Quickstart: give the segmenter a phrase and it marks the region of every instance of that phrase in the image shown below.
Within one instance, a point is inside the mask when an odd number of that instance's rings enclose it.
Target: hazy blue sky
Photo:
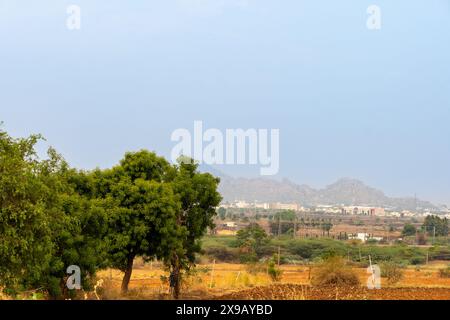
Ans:
[[[311,1],[291,0],[179,0],[141,1],[95,0],[49,1],[0,0],[0,117],[7,131],[16,137],[39,132],[74,166],[87,168],[111,166],[119,160],[125,151],[146,148],[168,156],[174,143],[170,141],[171,132],[178,128],[192,129],[194,120],[202,120],[206,128],[279,128],[281,137],[280,176],[321,188],[340,177],[358,178],[394,196],[417,196],[450,205],[450,5],[448,0],[371,0]],[[66,9],[69,4],[78,4],[82,11],[81,31],[69,31],[66,27]],[[373,3],[382,9],[382,28],[378,31],[368,31],[366,8]],[[259,171],[255,168],[228,167],[223,171],[236,175],[250,175]]]

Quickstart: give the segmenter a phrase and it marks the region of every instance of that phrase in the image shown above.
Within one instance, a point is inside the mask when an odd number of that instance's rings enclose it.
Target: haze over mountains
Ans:
[[[219,190],[223,197],[223,202],[232,202],[238,200],[250,202],[270,202],[299,203],[304,206],[329,205],[362,205],[382,207],[391,207],[400,210],[414,210],[418,208],[436,209],[437,207],[430,202],[416,199],[414,197],[396,198],[386,196],[382,191],[368,186],[358,179],[342,178],[322,189],[315,189],[307,185],[299,185],[287,179],[279,180],[267,178],[234,178],[223,174],[215,169],[208,168],[201,171],[207,171],[221,178]]]

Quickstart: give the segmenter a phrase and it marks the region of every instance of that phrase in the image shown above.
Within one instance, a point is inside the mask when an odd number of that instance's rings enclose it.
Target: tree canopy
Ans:
[[[435,215],[431,215],[426,217],[422,227],[424,231],[428,233],[431,236],[435,235],[436,236],[447,236],[449,232],[449,228],[448,219],[446,218],[441,218]]]
[[[38,135],[17,139],[11,137],[4,131],[0,130],[0,286],[6,292],[13,295],[21,290],[38,289],[55,298],[65,298],[73,295],[74,291],[66,287],[67,267],[76,265],[81,271],[81,284],[84,290],[91,289],[97,270],[108,267],[118,268],[124,272],[122,291],[127,292],[134,260],[138,256],[146,260],[157,259],[163,262],[171,272],[174,295],[178,298],[183,270],[187,270],[195,264],[195,254],[201,251],[201,239],[209,228],[214,228],[213,219],[221,199],[217,189],[220,180],[209,174],[198,172],[197,166],[193,161],[183,162],[174,165],[152,152],[144,150],[126,153],[119,164],[109,169],[86,171],[72,169],[54,149],[49,148],[46,159],[40,159],[35,150],[36,144],[43,138]]]
[[[35,151],[35,144],[43,138],[35,134],[27,138],[15,139],[11,137],[4,131],[0,131],[0,284],[7,293],[14,294],[21,290],[32,288],[40,288],[52,297],[58,297],[69,294],[65,286],[66,266],[77,265],[82,269],[81,280],[87,289],[89,285],[89,281],[104,259],[101,235],[107,230],[104,226],[105,213],[96,201],[91,201],[84,198],[74,190],[71,180],[77,173],[69,168],[63,158],[50,148],[45,160],[40,160]]]
[[[409,223],[406,223],[402,231],[402,235],[405,236],[412,236],[416,235],[417,230],[415,226]]]

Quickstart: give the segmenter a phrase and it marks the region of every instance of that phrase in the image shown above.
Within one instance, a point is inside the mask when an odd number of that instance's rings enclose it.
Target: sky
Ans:
[[[291,0],[166,0],[162,1],[74,0],[0,0],[0,121],[4,122],[3,129],[14,136],[24,136],[34,133],[44,134],[48,144],[56,148],[72,166],[87,169],[113,166],[128,151],[146,148],[168,157],[174,145],[170,133],[179,128],[193,129],[194,121],[201,120],[205,128],[260,128],[280,130],[280,169],[277,178],[285,177],[297,183],[323,187],[342,177],[357,178],[391,196],[413,196],[450,206],[450,2],[446,0],[370,0],[313,1]],[[81,9],[81,30],[70,30],[66,27],[68,5],[78,5]],[[225,173],[236,176],[257,176],[259,167],[234,165],[220,168]],[[377,5],[381,11],[381,30],[369,30],[366,24],[369,5]]]

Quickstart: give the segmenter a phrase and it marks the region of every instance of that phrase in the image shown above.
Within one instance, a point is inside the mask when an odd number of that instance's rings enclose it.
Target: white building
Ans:
[[[264,209],[269,209],[270,207],[269,203],[256,203],[255,201],[254,206],[255,208]]]
[[[290,210],[299,211],[301,207],[297,204],[293,203],[282,203],[276,202],[278,203],[272,203],[269,205],[270,209],[285,210]]]
[[[232,221],[228,221],[230,222],[225,222],[223,225],[226,227],[231,228],[235,228],[237,226],[236,222]]]
[[[376,216],[385,216],[386,214],[384,208],[375,207],[359,206],[344,206],[346,207],[342,207],[342,214],[349,215],[357,215]]]
[[[364,244],[369,238],[369,234],[367,233],[358,233],[356,234],[351,235],[350,234],[349,239],[361,240]]]

